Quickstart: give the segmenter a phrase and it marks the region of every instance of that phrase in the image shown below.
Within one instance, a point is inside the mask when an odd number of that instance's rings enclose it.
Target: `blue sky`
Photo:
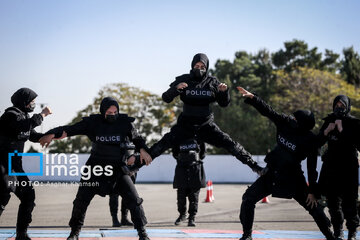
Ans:
[[[75,116],[76,112],[92,102],[100,88],[108,83],[123,82],[159,94],[166,90],[169,84],[176,76],[189,71],[192,57],[195,53],[203,52],[208,55],[211,67],[218,58],[232,60],[235,52],[241,50],[254,53],[261,49],[265,48],[273,52],[283,48],[283,43],[296,38],[307,42],[310,47],[318,47],[322,53],[326,48],[341,54],[343,47],[354,46],[356,51],[360,52],[360,1],[355,0],[339,1],[311,0],[293,1],[284,0],[222,1],[154,1],[68,0],[22,0],[0,0],[0,111],[11,105],[9,98],[19,87],[30,87],[40,95],[36,101],[49,104],[55,113],[44,121],[44,130],[67,123]]]

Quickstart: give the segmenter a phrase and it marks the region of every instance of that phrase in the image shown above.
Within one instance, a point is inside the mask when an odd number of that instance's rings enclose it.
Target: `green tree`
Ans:
[[[321,126],[323,117],[332,112],[332,102],[336,95],[343,94],[349,96],[352,101],[352,109],[351,113],[360,118],[360,97],[356,88],[352,85],[347,83],[341,79],[340,75],[309,68],[299,68],[298,70],[288,73],[282,69],[275,72],[277,83],[277,94],[272,96],[271,101],[275,108],[283,112],[290,114],[299,109],[309,109],[314,112],[316,119],[316,130]]]
[[[320,66],[320,70],[323,70],[328,71],[334,73],[338,71],[341,67],[341,63],[338,60],[340,55],[330,50],[326,49],[325,50],[325,57],[322,62]]]
[[[236,52],[234,62],[223,60],[218,60],[215,65],[215,69],[211,71],[220,81],[228,84],[232,98],[229,106],[225,108],[220,107],[216,105],[213,108],[215,121],[224,132],[229,133],[234,140],[240,142],[248,150],[255,154],[263,154],[265,149],[270,149],[273,145],[272,138],[275,132],[273,128],[266,119],[259,118],[255,110],[243,103],[243,100],[238,93],[237,86],[242,86],[261,95],[264,99],[268,99],[271,95],[274,89],[275,79],[273,78],[272,71],[271,57],[269,52],[265,50],[261,50],[253,55],[242,51]],[[225,149],[212,148],[211,153],[222,154],[227,153]]]
[[[339,54],[335,53],[331,50],[325,49],[324,60],[322,57],[322,53],[318,53],[317,46],[309,50],[308,45],[305,41],[295,39],[292,41],[284,42],[285,50],[282,49],[272,54],[272,61],[276,69],[283,70],[290,72],[297,69],[299,67],[304,67],[322,70],[332,72],[336,72],[340,70],[341,65],[339,61]]]
[[[359,87],[360,83],[360,58],[358,53],[354,51],[354,47],[351,47],[343,49],[344,59],[342,62],[342,65],[341,72],[344,76],[345,79],[348,83],[353,84],[357,87]]]
[[[213,108],[216,122],[222,130],[230,134],[233,139],[244,145],[247,150],[254,154],[264,154],[274,146],[275,129],[272,123],[258,114],[254,109],[243,103],[236,89],[237,86],[241,86],[257,94],[263,99],[275,107],[277,111],[290,114],[298,109],[308,108],[314,111],[317,118],[317,128],[321,123],[321,119],[331,111],[332,101],[337,94],[343,93],[352,98],[354,107],[352,112],[357,116],[359,104],[356,89],[345,82],[339,73],[340,67],[339,55],[326,48],[323,60],[322,54],[317,52],[317,48],[308,49],[308,45],[304,41],[295,40],[284,43],[285,49],[272,54],[265,50],[261,50],[257,53],[251,54],[244,51],[236,52],[233,61],[218,59],[211,73],[221,81],[228,84],[232,98],[230,105],[226,108],[222,108],[216,105]],[[211,153],[227,153],[222,149],[213,148]]]

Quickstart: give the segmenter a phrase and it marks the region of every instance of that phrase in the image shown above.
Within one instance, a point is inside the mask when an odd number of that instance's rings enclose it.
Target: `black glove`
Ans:
[[[251,158],[249,159],[248,160],[246,164],[253,170],[251,171],[253,171],[259,175],[260,176],[264,175],[268,170],[268,168],[264,168],[259,166],[258,163]]]
[[[142,166],[140,163],[140,155],[138,154],[133,154],[128,157],[129,158],[133,156],[135,157],[135,161],[133,165],[128,165],[124,166],[123,172],[126,174],[131,176],[135,174],[137,171],[138,173],[139,168],[143,167]],[[125,173],[124,170],[125,169],[129,170]]]
[[[134,164],[134,168],[135,166],[138,170],[139,169],[145,165],[146,165],[145,161],[143,162],[141,162],[140,157],[140,155],[136,155],[135,157],[136,157],[135,163]]]

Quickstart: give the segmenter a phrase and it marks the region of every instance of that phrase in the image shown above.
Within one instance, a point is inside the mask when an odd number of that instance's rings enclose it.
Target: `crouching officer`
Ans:
[[[183,143],[178,146],[172,148],[173,152],[173,155],[177,161],[177,165],[175,169],[175,173],[173,185],[173,189],[177,189],[177,203],[179,215],[175,222],[175,225],[179,225],[181,222],[186,220],[186,197],[189,201],[189,211],[188,226],[195,226],[195,217],[198,209],[198,205],[200,189],[206,187],[205,180],[205,173],[202,160],[205,156],[205,145],[203,142],[199,143],[194,139],[189,139]]]
[[[132,142],[140,152],[140,159],[148,165],[151,161],[151,157],[147,154],[145,141],[137,131],[132,123],[135,119],[130,117],[125,114],[119,114],[119,107],[117,101],[113,98],[107,97],[102,100],[100,107],[101,114],[90,115],[89,117],[85,117],[79,122],[70,126],[63,126],[50,130],[47,135],[40,139],[41,144],[47,146],[53,138],[64,134],[68,136],[81,135],[85,135],[93,142],[91,153],[86,165],[93,170],[101,168],[106,170],[101,175],[97,174],[92,174],[90,179],[82,178],[76,197],[73,203],[72,215],[69,224],[71,228],[71,233],[67,240],[77,240],[82,226],[83,226],[86,212],[88,206],[95,195],[105,196],[114,193],[120,194],[125,201],[131,213],[132,222],[137,230],[140,240],[149,240],[145,228],[147,222],[142,205],[143,200],[139,196],[135,187],[129,175],[125,160],[126,152],[121,146],[121,144]],[[130,161],[135,161],[135,157],[132,155]],[[112,168],[112,172],[107,171]]]
[[[35,192],[27,176],[9,176],[8,163],[8,156],[15,151],[22,153],[24,149],[24,145],[27,140],[37,142],[43,134],[35,132],[34,128],[42,124],[43,118],[51,113],[50,108],[46,107],[38,114],[33,114],[32,118],[28,114],[35,109],[35,99],[37,95],[34,91],[28,88],[21,88],[14,93],[11,98],[13,106],[6,109],[0,120],[0,217],[10,199],[10,192],[12,192],[20,199],[16,229],[16,239],[20,239],[29,240],[30,238],[27,233],[27,229],[32,220],[32,212],[35,205]],[[24,174],[21,156],[14,156],[11,160],[11,172]],[[25,183],[15,186],[10,182]]]
[[[318,174],[316,170],[317,162],[317,137],[311,130],[315,124],[315,119],[313,113],[308,110],[299,110],[294,112],[292,116],[276,112],[273,108],[260,98],[240,87],[237,87],[241,94],[246,98],[245,103],[249,104],[255,108],[260,114],[268,118],[275,124],[277,131],[277,144],[273,150],[266,155],[265,160],[267,164],[265,169],[261,172],[261,176],[245,191],[242,200],[240,216],[240,220],[243,227],[243,235],[240,240],[252,240],[252,229],[254,218],[256,203],[270,194],[274,197],[293,199],[297,201],[313,218],[320,230],[328,240],[333,240],[334,236],[330,228],[330,222],[323,210],[317,203],[315,196],[317,183],[316,182]],[[301,166],[301,162],[306,158],[307,160],[307,168],[309,185],[308,187]]]

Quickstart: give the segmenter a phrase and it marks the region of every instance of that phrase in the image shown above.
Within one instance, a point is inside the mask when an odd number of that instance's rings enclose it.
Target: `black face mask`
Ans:
[[[335,107],[334,110],[334,115],[337,117],[344,117],[346,114],[346,109],[341,107]]]
[[[110,123],[114,123],[117,119],[118,118],[118,114],[112,115],[108,114],[110,115],[105,115],[105,117],[106,121]]]
[[[33,112],[36,106],[36,104],[34,103],[30,103],[28,108],[27,106],[26,108],[26,112]]]
[[[194,67],[193,72],[196,78],[201,79],[205,76],[206,72],[206,70],[203,70],[195,68]]]

